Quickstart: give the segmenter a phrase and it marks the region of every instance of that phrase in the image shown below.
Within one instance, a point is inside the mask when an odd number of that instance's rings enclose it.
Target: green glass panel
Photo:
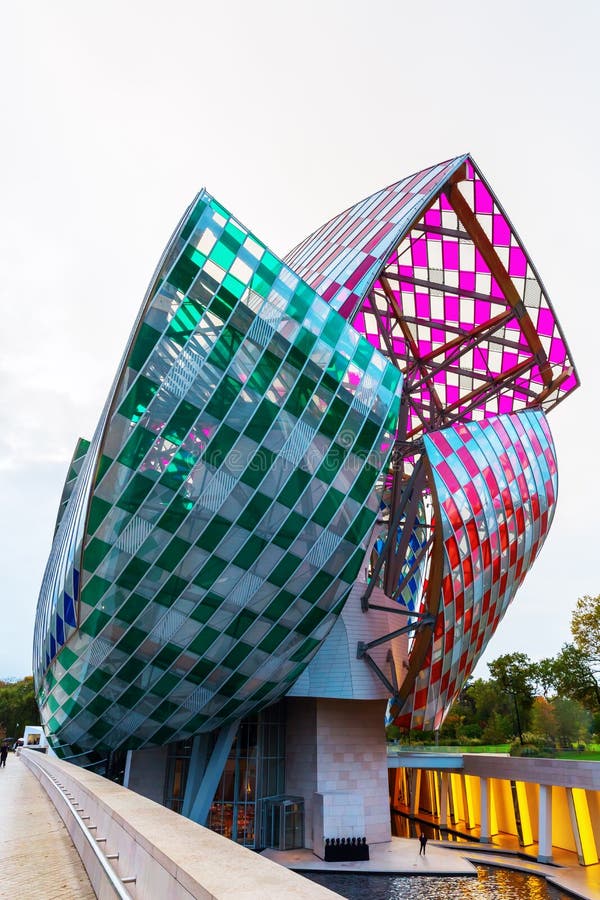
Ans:
[[[199,267],[183,254],[168,275],[168,280],[170,284],[185,294],[199,271]]]
[[[60,707],[59,704],[52,695],[48,697],[47,704],[50,711],[53,715]]]
[[[231,377],[226,374],[221,381],[206,407],[206,413],[219,420],[223,419],[237,397],[242,387],[242,383]]]
[[[348,365],[348,360],[335,350],[327,366],[327,373],[339,384],[342,380]]]
[[[85,686],[95,693],[99,693],[104,687],[110,678],[112,676],[97,667],[85,680]]]
[[[98,635],[110,620],[110,616],[109,616],[100,610],[94,609],[80,627],[80,630],[89,636],[94,637]]]
[[[89,572],[93,572],[111,549],[111,545],[97,538],[93,538],[86,547],[83,556],[83,568]]]
[[[167,643],[156,656],[153,661],[154,665],[164,670],[169,669],[174,661],[180,656],[182,652],[181,648],[169,643]]]
[[[245,509],[243,518],[245,527],[252,530],[258,523],[266,511],[271,505],[273,501],[267,496],[260,492],[256,492],[249,502]]]
[[[194,263],[200,270],[204,265],[207,259],[206,255],[200,252],[197,248],[192,245],[187,245],[184,250],[184,255]]]
[[[192,469],[197,462],[197,458],[188,451],[180,448],[173,458],[165,471],[159,480],[161,484],[176,492],[187,479]]]
[[[180,444],[187,435],[200,414],[200,410],[195,406],[187,401],[183,400],[176,409],[163,432],[163,437],[175,444]]]
[[[88,522],[88,534],[92,534],[96,531],[108,512],[112,507],[110,503],[97,496],[93,496],[91,501]]]
[[[264,446],[259,448],[240,477],[243,482],[253,488],[257,487],[262,481],[277,458],[277,455]]]
[[[335,397],[332,402],[319,428],[320,432],[333,439],[340,428],[349,408],[347,404],[339,397]]]
[[[234,696],[246,683],[249,679],[247,677],[239,673],[233,673],[230,677],[219,689],[219,693],[221,696],[230,697]]]
[[[288,553],[281,559],[273,571],[269,576],[269,581],[275,585],[282,586],[291,577],[293,573],[298,567],[302,561],[301,559],[292,554]]]
[[[92,736],[99,740],[101,740],[107,733],[113,727],[112,724],[101,719],[98,719],[93,725],[89,727],[89,731]]]
[[[291,658],[292,661],[297,662],[302,661],[319,646],[321,642],[311,638],[307,638],[296,652]]]
[[[322,339],[332,347],[336,345],[339,338],[342,333],[347,326],[345,319],[342,316],[330,314],[325,324],[322,334]]]
[[[144,699],[146,692],[135,686],[131,685],[118,699],[119,704],[128,708],[129,709],[134,709],[136,705]]]
[[[103,454],[102,454],[99,462],[97,471],[95,484],[98,485],[108,470],[113,460],[109,457]]]
[[[155,394],[159,386],[143,375],[138,376],[125,397],[118,410],[119,414],[132,421],[136,422],[146,410]]]
[[[360,340],[354,353],[353,362],[361,369],[366,370],[373,356],[374,348],[367,340]]]
[[[187,240],[189,238],[206,207],[206,201],[200,199],[196,204],[194,208],[190,213],[186,223],[182,231],[181,236],[182,240]]]
[[[224,371],[228,366],[243,340],[243,336],[236,330],[229,326],[225,326],[219,338],[215,344],[206,361],[208,365],[212,365],[219,368]]]
[[[63,677],[59,682],[60,687],[69,695],[73,693],[79,686],[80,682],[68,673],[63,676]]]
[[[239,433],[227,425],[223,423],[215,435],[214,435],[202,457],[205,462],[217,468],[224,462],[229,452],[238,438]]]
[[[350,497],[360,503],[363,503],[369,496],[376,482],[379,473],[377,469],[366,462],[354,483],[350,492]]]
[[[334,488],[330,487],[323,499],[312,516],[312,520],[324,527],[328,525],[341,507],[345,500],[345,495],[341,492]]]
[[[187,588],[188,584],[186,580],[175,575],[171,575],[165,584],[158,592],[155,597],[156,602],[164,606],[170,607],[181,593]]]
[[[87,711],[99,717],[105,712],[107,708],[111,705],[111,701],[101,696],[96,696],[91,702],[87,704]]]
[[[156,435],[152,432],[146,429],[141,426],[137,426],[118,457],[118,461],[128,467],[133,469],[137,469],[142,460],[156,439]]]
[[[380,425],[367,419],[356,439],[353,449],[354,453],[359,456],[368,454],[374,446],[380,431]]]
[[[254,415],[244,430],[244,434],[257,443],[260,444],[279,412],[279,406],[264,398],[259,405]]]
[[[301,327],[294,341],[294,348],[301,354],[301,358],[306,361],[312,351],[317,340],[317,336],[305,328]]]
[[[94,575],[81,591],[81,600],[93,608],[101,598],[111,586],[111,582],[96,575]]]
[[[314,392],[316,382],[304,375],[300,375],[296,380],[295,384],[285,404],[284,410],[299,418],[300,418],[310,401]]]
[[[208,649],[214,642],[219,635],[219,632],[209,626],[205,626],[192,642],[187,649],[198,656],[202,657]]]
[[[347,450],[336,443],[332,443],[317,472],[317,477],[326,483],[330,484],[335,478],[347,455]]]
[[[202,683],[210,672],[214,669],[215,665],[212,661],[205,659],[200,659],[196,665],[187,673],[186,680],[198,684]]]
[[[240,551],[234,560],[234,564],[243,570],[247,570],[255,563],[263,549],[267,546],[268,541],[258,536],[254,535],[249,538]]]
[[[396,389],[401,376],[401,372],[389,364],[385,369],[382,382],[383,386],[394,392]]]
[[[364,549],[359,547],[352,556],[340,574],[339,579],[347,583],[351,583],[355,581],[365,556],[365,552]]]
[[[151,563],[137,557],[133,557],[115,581],[118,586],[126,588],[130,590],[134,588],[151,566]]]
[[[167,697],[175,687],[176,687],[181,683],[181,679],[169,672],[165,672],[165,674],[155,683],[151,689],[151,693],[155,694],[163,698]]]
[[[275,625],[262,641],[259,645],[259,649],[269,653],[273,653],[290,633],[289,630],[280,625]]]
[[[255,622],[257,615],[251,611],[247,610],[242,610],[236,617],[228,627],[225,633],[230,636],[237,638],[239,638],[243,636],[251,625]]]
[[[226,224],[220,239],[223,244],[234,253],[237,254],[247,235],[230,220]]]
[[[118,642],[117,648],[130,656],[147,638],[147,632],[132,625],[129,629]]]
[[[176,537],[172,539],[156,562],[157,565],[166,570],[171,570],[175,569],[191,546],[188,542]]]
[[[180,709],[175,703],[168,700],[164,700],[152,713],[152,719],[160,722],[164,722]]]
[[[298,286],[295,293],[287,307],[286,313],[298,322],[303,322],[312,304],[314,297],[312,293],[309,296],[300,284]]]
[[[177,732],[173,729],[163,725],[155,734],[150,737],[150,742],[156,745],[161,746],[170,743],[173,737]]]
[[[325,571],[320,571],[312,580],[302,593],[303,597],[311,602],[315,602],[331,584],[335,580],[333,575],[330,574]]]
[[[214,516],[209,525],[203,532],[197,540],[196,545],[201,548],[211,552],[216,548],[227,532],[232,527],[232,523],[220,516]]]
[[[230,273],[228,273],[223,280],[222,290],[226,290],[238,300],[242,297],[246,289],[246,285]],[[221,296],[221,290],[218,295]]]
[[[148,600],[140,595],[131,594],[124,604],[119,608],[116,614],[119,619],[128,623],[132,623],[148,605]]]
[[[57,657],[57,660],[62,667],[66,670],[78,659],[77,655],[71,651],[68,647],[64,646],[60,651]]]
[[[273,543],[285,549],[289,547],[297,537],[300,532],[306,524],[305,518],[292,511],[279,530],[273,539]]]
[[[296,504],[311,479],[311,474],[301,469],[297,469],[291,474],[282,491],[277,498],[280,503],[291,508]]]
[[[208,592],[201,601],[190,614],[190,617],[197,621],[205,623],[209,620],[214,613],[223,603],[225,598],[215,594]]]
[[[275,354],[267,350],[262,354],[250,376],[247,383],[248,388],[262,395],[266,392],[277,372],[281,364],[281,359]]]
[[[131,479],[118,501],[116,505],[120,508],[132,513],[136,512],[154,486],[154,481],[137,472]]]
[[[82,706],[77,703],[74,698],[70,698],[63,703],[62,707],[62,711],[66,714],[68,718],[72,719],[82,710]]]
[[[160,519],[158,523],[159,527],[173,533],[177,530],[188,514],[193,507],[193,502],[183,495],[176,495],[171,502],[169,506]]]
[[[295,629],[298,632],[305,635],[309,635],[322,621],[328,613],[327,611],[315,606],[298,624]],[[294,661],[299,661],[302,657],[297,658],[293,656]]]
[[[119,671],[119,676],[123,681],[128,682],[134,681],[145,667],[146,663],[145,661],[134,657],[126,662]]]
[[[226,271],[229,269],[235,258],[235,253],[226,246],[223,241],[217,241],[210,252],[210,259]]]
[[[210,588],[215,581],[227,566],[228,562],[217,556],[212,556],[193,580],[193,583],[205,588]]]
[[[146,323],[142,323],[135,340],[128,362],[129,367],[137,371],[141,369],[161,336],[160,332]]]
[[[374,522],[376,514],[368,508],[363,508],[358,513],[348,530],[345,536],[346,540],[356,544],[360,543],[362,539]]]
[[[253,648],[252,646],[240,641],[231,650],[225,657],[223,661],[223,665],[229,668],[233,669],[237,668],[242,661],[252,652]]]

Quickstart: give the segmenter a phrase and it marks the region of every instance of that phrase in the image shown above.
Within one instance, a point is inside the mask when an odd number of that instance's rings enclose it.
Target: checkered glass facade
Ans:
[[[478,423],[473,422],[436,432],[426,437],[426,450],[433,476],[434,516],[439,522],[443,547],[443,568],[441,602],[434,629],[433,641],[412,692],[401,710],[392,709],[399,726],[431,730],[439,728],[444,716],[472,671],[543,545],[554,515],[557,493],[556,454],[546,418],[541,411],[527,411],[522,413],[492,417]]]
[[[63,756],[170,742],[217,727],[272,702],[293,684],[331,629],[360,566],[379,505],[375,484],[387,463],[397,422],[402,376],[377,350],[210,196],[202,192],[188,212],[169,245],[147,295],[90,448],[79,448],[77,480],[69,473],[67,498],[42,586],[35,635],[35,676],[42,717],[53,747]]]

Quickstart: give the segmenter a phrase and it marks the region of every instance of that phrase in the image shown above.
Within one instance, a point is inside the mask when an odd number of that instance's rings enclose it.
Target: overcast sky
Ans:
[[[470,150],[506,208],[540,272],[562,324],[584,386],[549,416],[559,456],[559,504],[554,526],[540,556],[476,671],[487,678],[485,660],[519,649],[536,658],[556,653],[569,637],[570,614],[578,595],[600,593],[600,491],[598,475],[598,310],[597,245],[599,110],[599,5],[593,0],[576,2],[425,2],[331,0],[198,2],[28,0],[3,6],[0,42],[0,281],[2,316],[0,330],[0,677],[30,674],[34,611],[65,474],[77,437],[91,435],[149,279],[171,231],[198,189],[204,186],[281,256],[328,217],[381,187],[440,160]]]

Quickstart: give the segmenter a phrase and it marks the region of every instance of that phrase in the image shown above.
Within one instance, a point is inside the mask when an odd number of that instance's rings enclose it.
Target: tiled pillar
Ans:
[[[490,779],[486,777],[480,777],[480,841],[483,843],[491,843],[490,814]]]
[[[539,844],[537,861],[543,863],[550,863],[553,861],[552,856],[552,786],[540,784],[539,789],[539,807],[538,836]]]

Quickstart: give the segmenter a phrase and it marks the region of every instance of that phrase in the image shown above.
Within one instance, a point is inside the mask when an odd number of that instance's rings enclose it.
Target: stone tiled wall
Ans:
[[[363,797],[365,835],[369,844],[391,840],[387,758],[384,727],[385,700],[354,701],[326,699],[289,699],[286,762],[286,793],[305,796],[306,845],[312,847],[327,834],[315,834],[313,830],[314,793],[328,794],[342,792],[359,794]],[[354,827],[356,822],[348,820],[348,828]],[[327,831],[328,824],[325,820],[322,827]]]
[[[463,773],[480,776],[568,787],[577,787],[589,790],[600,790],[600,765],[595,762],[572,760],[495,756],[479,754],[465,754],[463,758]]]

